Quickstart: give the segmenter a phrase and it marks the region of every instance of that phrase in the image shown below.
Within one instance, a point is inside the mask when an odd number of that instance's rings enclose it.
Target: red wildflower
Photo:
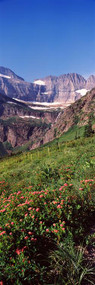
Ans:
[[[28,234],[31,235],[34,233],[30,231],[29,230]]]
[[[28,238],[28,236],[25,236],[24,239],[27,240]]]
[[[56,233],[58,233],[58,230],[54,229],[53,231]]]
[[[16,252],[19,256],[21,252],[20,249],[16,249]]]

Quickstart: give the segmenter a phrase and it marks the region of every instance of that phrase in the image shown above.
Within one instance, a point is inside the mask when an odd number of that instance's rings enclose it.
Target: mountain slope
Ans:
[[[79,127],[80,127],[87,124],[89,119],[89,115],[91,115],[93,119],[93,129],[95,126],[95,122],[94,124],[95,118],[95,88],[93,89],[80,99],[78,100],[62,111],[60,112],[54,124],[52,124],[51,128],[46,134],[44,138],[44,143],[45,143],[54,139],[55,137],[55,131],[56,133],[56,138],[58,135],[58,137],[75,125],[76,125]]]
[[[43,140],[45,133],[50,126],[51,122],[54,122],[59,112],[57,111],[39,111],[31,109],[29,106],[23,103],[8,97],[8,96],[1,94],[0,95],[0,140],[1,142],[6,144],[7,142],[10,143],[13,148],[17,146],[21,146],[28,143],[30,148],[39,146]]]

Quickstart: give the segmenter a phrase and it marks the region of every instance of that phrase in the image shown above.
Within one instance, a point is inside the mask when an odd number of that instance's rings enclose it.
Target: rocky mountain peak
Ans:
[[[0,77],[2,77],[2,79],[4,74],[4,78],[11,79],[16,79],[24,81],[25,80],[21,77],[15,74],[11,69],[1,66],[0,67]]]
[[[88,79],[87,78],[86,87],[88,89],[90,89],[95,87],[95,75],[90,75]]]
[[[37,79],[32,83],[27,82],[22,78],[17,75],[11,70],[7,68],[3,67],[0,67],[0,92],[12,98],[15,98],[26,101],[47,102],[56,102],[60,103],[61,102],[68,105],[74,102],[86,94],[87,91],[92,89],[95,85],[95,75],[91,75],[87,80],[82,76],[79,74],[75,73],[71,73],[65,74],[58,76],[52,76],[52,75],[42,78]]]

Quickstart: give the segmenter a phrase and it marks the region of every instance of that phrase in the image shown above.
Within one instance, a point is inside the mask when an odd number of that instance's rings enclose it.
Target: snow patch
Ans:
[[[0,77],[3,77],[9,79],[12,77],[6,75],[0,74]]]
[[[37,110],[49,110],[49,108],[45,107],[40,107],[32,106],[34,107],[28,106],[32,109]]]
[[[34,102],[30,102],[36,105],[42,105],[47,106],[51,106],[56,105],[54,106],[59,105],[62,103],[60,102],[42,102],[32,101]]]
[[[18,103],[13,102],[7,101],[7,103],[12,104],[18,105],[16,104]]]
[[[81,90],[77,90],[75,91],[83,96],[90,90],[84,89],[79,89]]]
[[[44,92],[41,94],[45,95],[48,95],[48,92]]]
[[[34,84],[41,85],[45,85],[45,82],[41,80],[37,80],[33,82]]]
[[[18,116],[21,118],[28,118],[39,119],[38,117],[25,115],[26,116]]]
[[[23,102],[22,103],[26,101],[24,101],[13,97],[12,99],[13,99],[19,102]]]
[[[37,110],[47,110],[54,109],[52,110],[57,109],[59,108],[54,106],[46,107],[42,107],[36,106],[38,107],[34,106],[30,107],[32,106],[28,106],[32,109]],[[62,109],[65,107],[61,106],[59,107]]]

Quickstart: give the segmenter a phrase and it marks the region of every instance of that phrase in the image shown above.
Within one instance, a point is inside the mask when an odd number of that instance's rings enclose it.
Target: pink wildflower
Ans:
[[[40,209],[38,208],[36,208],[36,212],[39,212]]]
[[[62,205],[58,204],[57,208],[61,208],[61,206]]]

